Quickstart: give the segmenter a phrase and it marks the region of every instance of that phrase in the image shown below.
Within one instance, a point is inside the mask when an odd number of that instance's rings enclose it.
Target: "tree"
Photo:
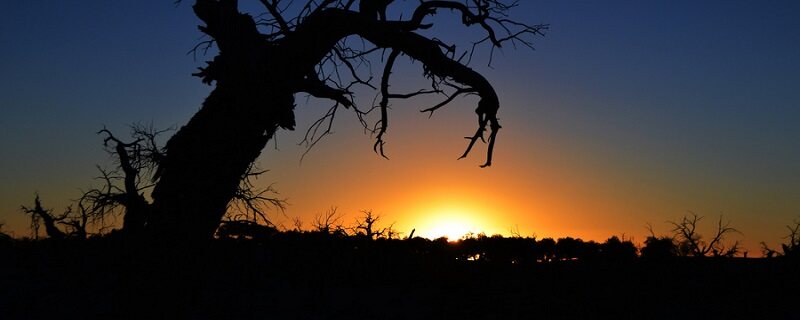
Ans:
[[[643,259],[664,260],[678,256],[677,246],[675,244],[673,238],[664,236],[658,237],[654,236],[648,236],[644,243],[644,245],[641,249],[641,256]]]
[[[378,221],[382,218],[380,214],[375,214],[370,210],[364,210],[361,217],[355,219],[355,224],[352,228],[354,235],[358,235],[366,237],[368,239],[376,239],[384,237],[390,239],[391,239],[397,236],[397,232],[393,228],[394,223],[386,227],[381,228],[377,226]]]
[[[678,247],[675,243],[675,238],[668,236],[657,236],[654,231],[652,225],[648,223],[647,228],[650,234],[646,239],[643,246],[640,251],[642,259],[661,260],[665,260],[679,256]]]
[[[678,244],[678,251],[681,255],[688,256],[702,257],[711,256],[720,257],[718,256],[731,257],[738,253],[740,249],[738,241],[726,246],[723,242],[724,238],[731,233],[738,233],[739,231],[730,226],[730,222],[724,223],[720,215],[717,225],[717,229],[711,240],[707,242],[702,239],[702,235],[697,232],[697,228],[700,221],[704,218],[690,211],[690,216],[684,216],[680,222],[669,222],[673,227],[673,231]]]
[[[630,240],[626,240],[623,234],[621,241],[618,236],[613,236],[608,239],[601,245],[602,255],[604,258],[614,261],[626,261],[635,259],[637,256],[637,248]]]
[[[482,167],[491,166],[493,150],[500,127],[497,116],[499,98],[487,79],[466,65],[476,46],[486,44],[493,50],[507,44],[530,46],[530,36],[541,35],[546,26],[531,26],[508,19],[507,12],[517,4],[506,4],[498,0],[421,1],[405,19],[388,20],[381,15],[390,1],[376,12],[357,12],[352,10],[355,0],[310,0],[297,7],[279,0],[259,0],[267,12],[259,20],[239,11],[237,0],[196,0],[192,9],[204,24],[198,29],[210,38],[195,49],[217,47],[218,55],[196,74],[204,83],[216,85],[199,111],[169,139],[152,178],[154,187],[144,216],[126,219],[125,231],[129,234],[142,234],[175,241],[199,242],[213,235],[240,185],[265,145],[279,129],[294,130],[294,94],[305,93],[334,102],[330,110],[306,132],[307,142],[312,146],[328,133],[336,112],[342,107],[353,110],[365,126],[375,134],[374,150],[383,156],[384,136],[389,126],[388,113],[391,100],[409,98],[424,94],[443,94],[443,102],[421,111],[432,113],[462,95],[477,95],[479,99],[476,110],[478,121],[477,130],[470,137],[462,158],[468,155],[478,139],[488,143],[486,160]],[[455,45],[416,33],[434,26],[427,18],[443,10],[456,12],[465,26],[479,26],[485,36],[459,55]],[[403,56],[422,63],[425,76],[430,79],[431,89],[409,93],[398,93],[389,91],[390,77],[396,60]],[[370,63],[370,57],[385,53],[385,63],[378,87],[372,84],[371,75],[365,76],[358,66]],[[354,92],[359,86],[379,90],[380,100],[376,106],[360,109],[354,101]],[[372,126],[366,124],[365,116],[374,110],[380,111],[380,119]],[[298,9],[289,17],[290,9]]]
[[[33,207],[22,206],[21,209],[24,213],[31,215],[31,229],[33,238],[38,238],[41,224],[44,224],[46,233],[50,238],[57,239],[64,239],[67,235],[56,226],[57,223],[65,219],[69,211],[66,212],[60,216],[54,216],[51,210],[44,209],[41,203],[40,197],[36,195]]]
[[[793,225],[787,225],[786,227],[789,232],[784,238],[788,242],[781,244],[782,253],[768,247],[765,242],[761,242],[762,251],[764,256],[770,258],[777,256],[780,256],[795,259],[800,258],[800,221],[795,220]]]
[[[312,225],[315,231],[327,235],[346,236],[346,231],[341,222],[342,215],[337,212],[338,208],[333,207],[324,213],[317,215]]]
[[[35,196],[33,207],[21,206],[21,210],[26,214],[30,215],[31,219],[31,230],[33,238],[38,239],[42,224],[45,229],[45,234],[52,239],[85,239],[94,234],[102,233],[108,226],[106,220],[111,215],[115,213],[113,208],[109,208],[109,206],[116,207],[105,201],[103,197],[99,198],[97,193],[99,189],[92,189],[81,196],[73,205],[69,206],[59,215],[55,215],[52,210],[43,208],[39,195]],[[105,179],[110,177],[106,174]],[[74,211],[73,207],[78,207]],[[63,229],[58,226],[63,226]]]
[[[795,221],[794,225],[788,225],[785,227],[789,230],[789,234],[785,237],[789,242],[781,245],[783,251],[783,255],[786,257],[795,259],[800,257],[800,221]]]

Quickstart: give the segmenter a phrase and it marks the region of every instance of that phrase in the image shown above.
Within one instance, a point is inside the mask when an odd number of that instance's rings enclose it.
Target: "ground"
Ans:
[[[22,242],[1,246],[0,311],[5,319],[57,318],[64,319],[173,318],[202,319],[621,319],[800,319],[796,304],[800,296],[800,269],[796,262],[782,259],[675,259],[660,261],[631,260],[625,261],[570,261],[524,264],[459,261],[433,251],[420,250],[408,241],[330,241],[320,237],[253,241],[215,240],[191,250],[127,244],[119,239],[91,239],[87,241],[52,241]]]

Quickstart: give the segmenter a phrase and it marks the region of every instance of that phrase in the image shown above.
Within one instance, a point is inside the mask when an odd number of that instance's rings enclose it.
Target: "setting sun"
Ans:
[[[441,237],[445,237],[449,240],[457,240],[466,234],[473,231],[475,228],[469,224],[463,221],[444,221],[431,227],[426,233],[426,237],[433,239]]]
[[[485,227],[480,222],[479,216],[474,212],[464,209],[435,209],[430,211],[430,215],[424,218],[424,223],[418,230],[418,235],[426,238],[433,239],[445,237],[452,241],[460,239],[466,234],[471,232],[474,233],[484,232]]]

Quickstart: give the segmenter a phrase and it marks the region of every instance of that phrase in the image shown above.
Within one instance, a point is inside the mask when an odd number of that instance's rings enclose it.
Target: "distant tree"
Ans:
[[[303,221],[298,217],[293,217],[292,220],[293,227],[295,227],[291,230],[297,232],[302,232],[303,228]]]
[[[60,221],[64,219],[67,215],[57,216],[53,216],[52,211],[43,208],[38,194],[36,195],[33,207],[22,206],[21,210],[25,213],[31,216],[31,230],[33,238],[38,238],[41,225],[44,224],[46,234],[51,238],[56,239],[62,239],[66,237],[66,234],[55,225]]]
[[[40,232],[40,228],[44,225],[45,233],[50,239],[63,239],[67,238],[80,239],[85,239],[91,234],[90,227],[102,232],[104,225],[105,216],[95,211],[93,207],[87,206],[87,199],[86,194],[77,201],[77,210],[73,210],[72,206],[67,207],[64,212],[58,215],[54,214],[51,209],[44,209],[41,202],[40,198],[37,194],[32,207],[21,206],[21,210],[31,218],[31,231],[33,238],[38,239]]]
[[[678,243],[678,252],[682,255],[700,257],[713,256],[717,257],[722,256],[727,257],[731,257],[738,253],[740,249],[738,241],[728,245],[723,242],[725,237],[732,233],[738,233],[739,231],[730,226],[730,222],[724,223],[720,215],[717,225],[717,230],[711,240],[707,242],[702,239],[702,235],[698,233],[697,229],[699,222],[703,217],[691,212],[689,216],[685,216],[678,222],[669,222],[673,227],[675,238]]]
[[[762,255],[767,258],[772,258],[778,256],[782,255],[781,254],[775,250],[769,247],[766,243],[762,241],[760,243],[762,251]]]
[[[50,209],[43,209],[40,198],[36,195],[33,207],[28,207],[22,206],[22,211],[31,216],[31,230],[35,238],[38,238],[40,224],[44,225],[47,236],[53,239],[62,239],[66,238],[79,239],[84,239],[96,234],[103,234],[110,225],[107,220],[113,220],[112,213],[108,211],[99,204],[95,202],[93,191],[89,191],[84,193],[79,199],[65,209],[61,215],[54,215]]]
[[[664,236],[659,237],[653,236],[648,236],[644,243],[644,245],[640,251],[642,259],[662,260],[678,256],[678,250],[673,238]]]
[[[800,258],[800,221],[795,221],[793,226],[786,225],[787,229],[789,229],[789,234],[785,238],[789,241],[782,245],[783,255],[789,258],[797,259]]]
[[[355,224],[352,228],[355,235],[363,236],[369,239],[376,239],[381,237],[385,237],[390,235],[394,236],[395,232],[391,230],[391,226],[381,228],[376,224],[381,218],[379,214],[375,214],[370,210],[364,210],[361,217],[356,218]]]
[[[335,207],[331,207],[329,210],[324,213],[318,214],[312,224],[314,231],[325,234],[338,235],[347,235],[346,231],[341,221],[342,215],[336,211],[339,209]]]
[[[631,260],[637,258],[637,247],[629,240],[625,240],[624,235],[621,241],[617,236],[612,236],[601,245],[601,252],[603,257],[610,260],[620,261]]]
[[[652,225],[648,223],[647,228],[650,234],[646,239],[643,246],[640,250],[641,257],[644,259],[653,260],[663,260],[679,256],[678,248],[673,237],[667,236],[657,236],[654,231]]]
[[[770,258],[778,256],[796,259],[800,258],[800,220],[794,222],[794,225],[787,225],[786,228],[790,231],[784,238],[788,242],[781,244],[782,253],[770,248],[765,242],[761,242],[762,253],[766,257]]]

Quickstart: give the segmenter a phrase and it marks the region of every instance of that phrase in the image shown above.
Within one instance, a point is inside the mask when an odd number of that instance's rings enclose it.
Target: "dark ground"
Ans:
[[[100,239],[75,242],[20,242],[0,246],[0,319],[150,319],[154,318],[223,319],[800,319],[800,268],[797,262],[780,259],[726,259],[722,258],[612,261],[607,260],[522,264],[458,261],[436,252],[415,250],[407,241],[383,242],[348,242],[305,240],[255,242],[251,241],[214,241],[201,249],[179,250],[156,246],[130,246],[116,240]]]

